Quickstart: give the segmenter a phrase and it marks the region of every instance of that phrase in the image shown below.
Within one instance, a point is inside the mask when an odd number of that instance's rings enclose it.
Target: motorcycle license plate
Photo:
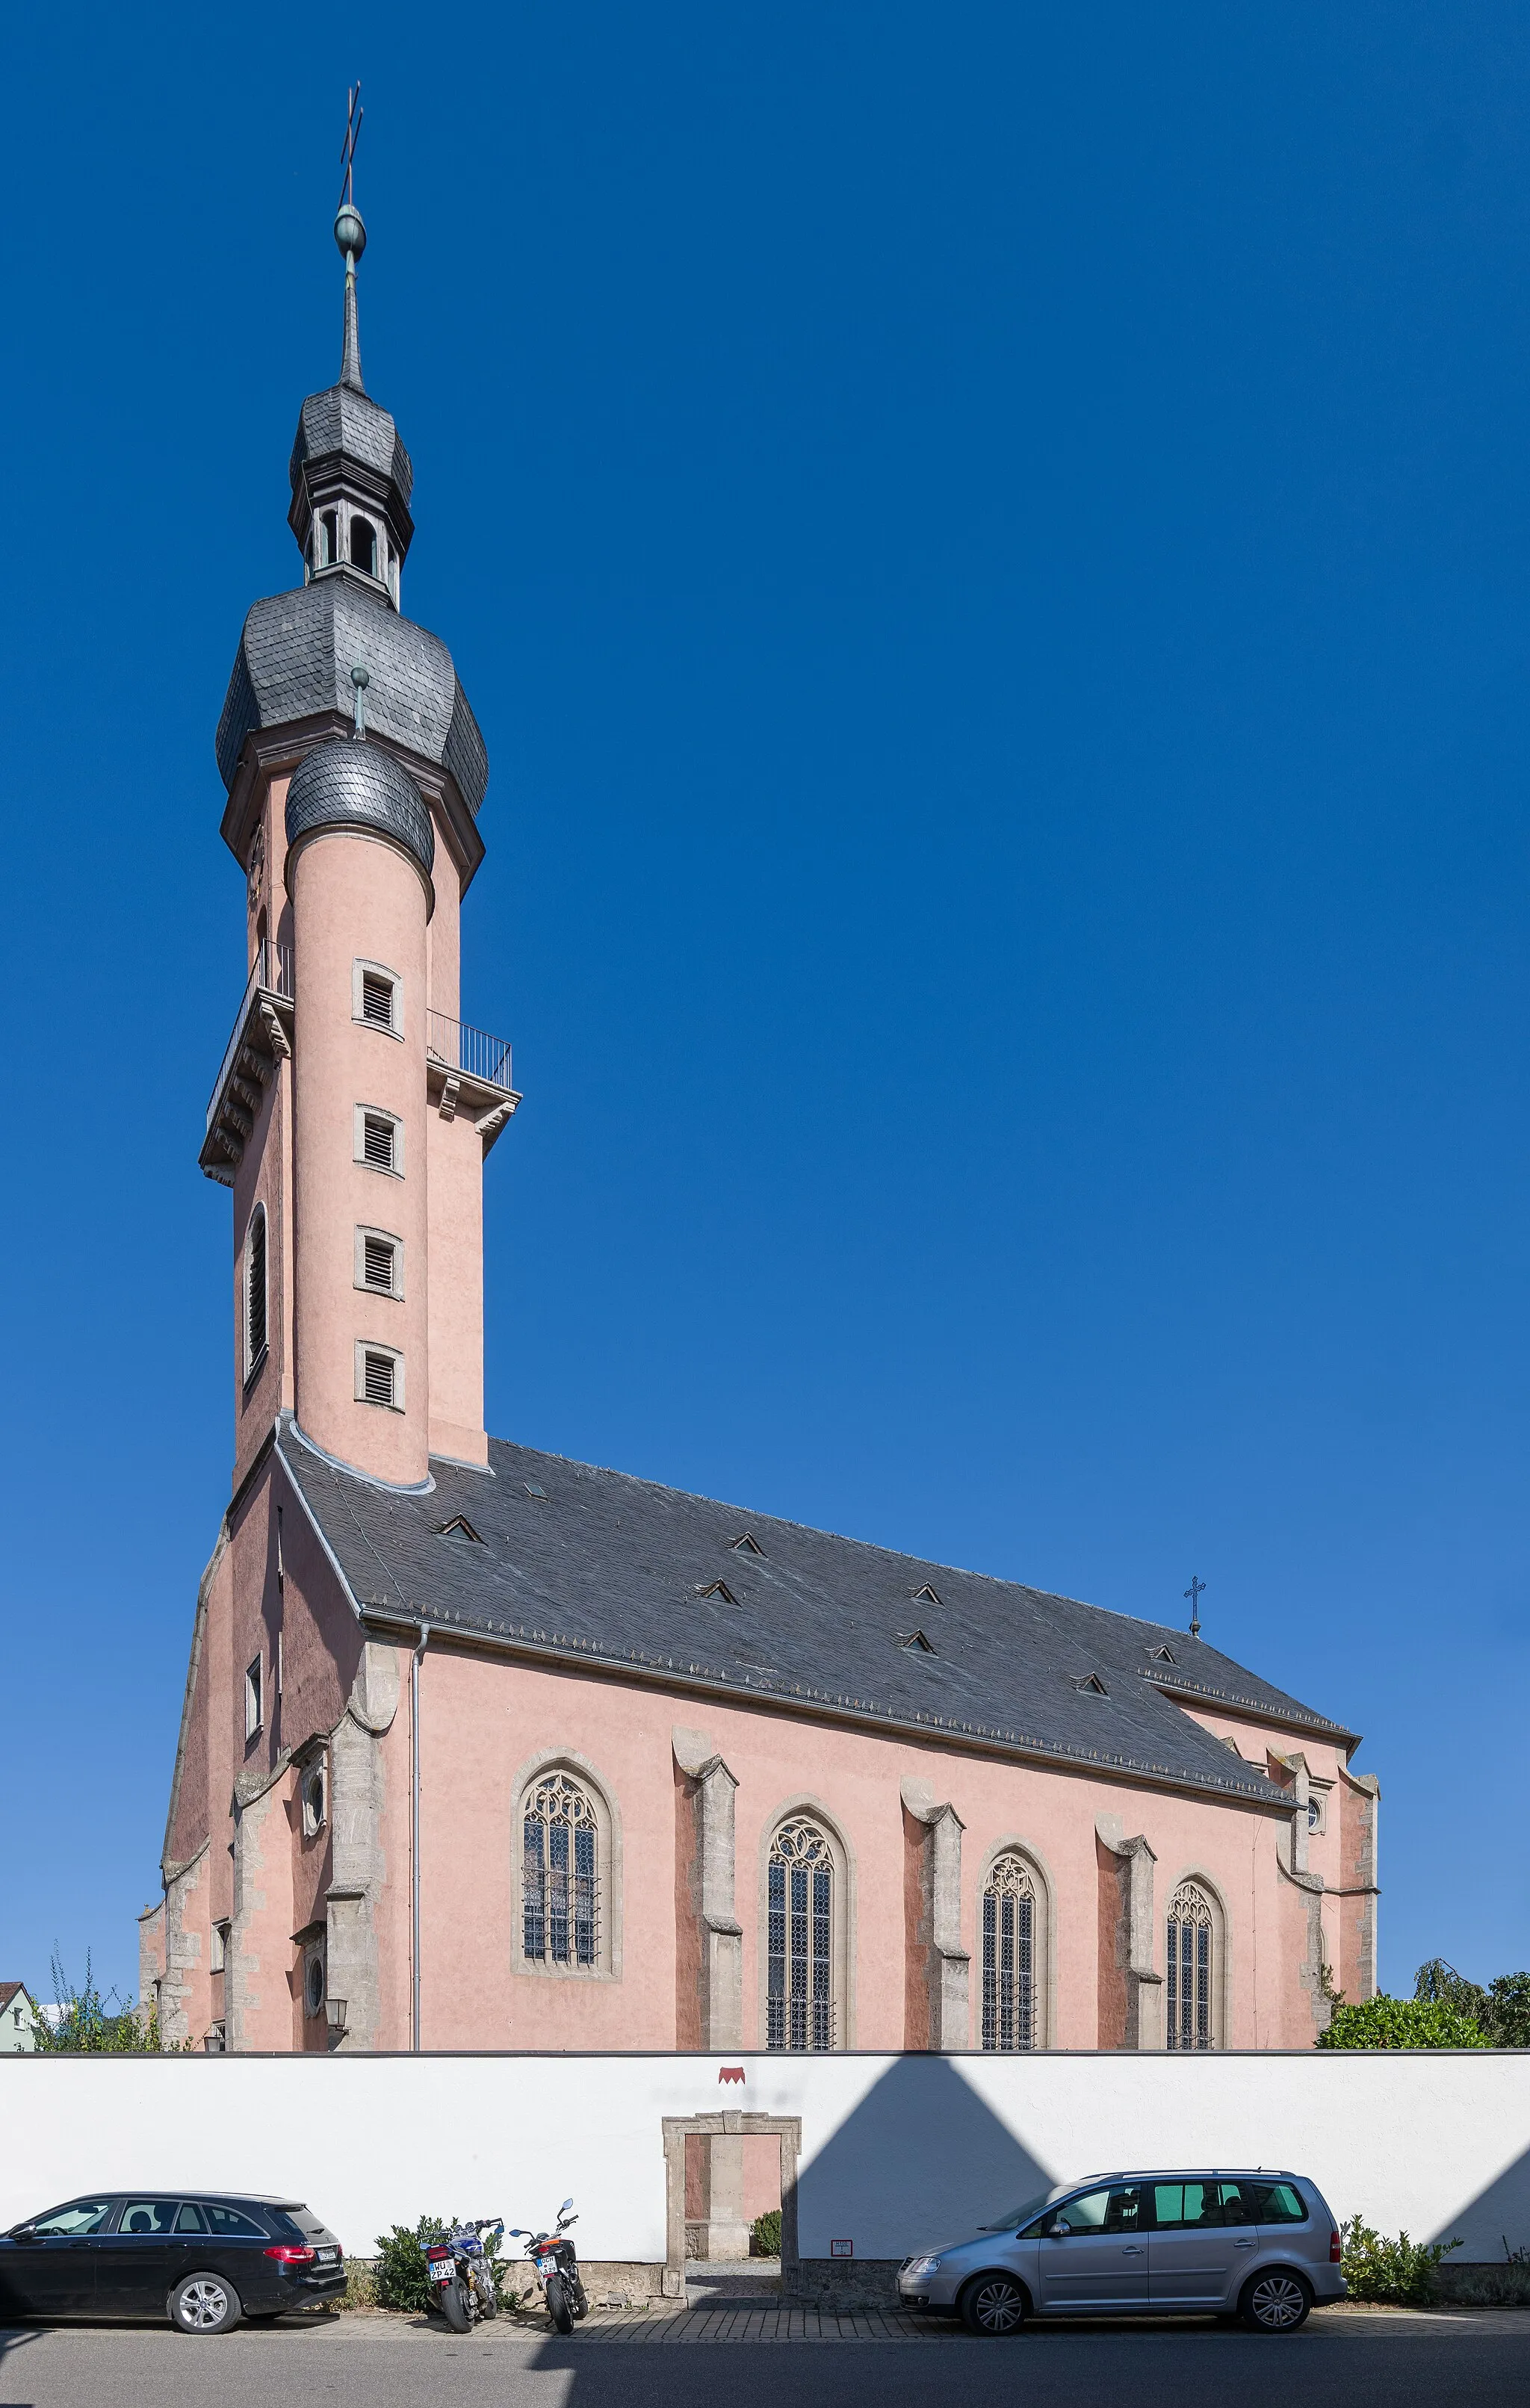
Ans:
[[[455,2270],[451,2262],[447,2261],[437,2266],[433,2270],[434,2279],[440,2284],[446,2284],[453,2280]]]
[[[538,2260],[539,2272],[545,2277],[557,2270],[557,2261],[556,2257],[548,2256]]]

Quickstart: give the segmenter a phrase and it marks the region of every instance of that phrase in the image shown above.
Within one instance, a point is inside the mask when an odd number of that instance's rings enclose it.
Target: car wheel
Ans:
[[[1242,2295],[1240,2310],[1245,2324],[1255,2331],[1273,2334],[1295,2331],[1306,2320],[1312,2306],[1312,2291],[1303,2277],[1290,2269],[1272,2269],[1250,2279]]]
[[[241,2303],[232,2285],[224,2277],[209,2272],[197,2272],[186,2277],[176,2288],[170,2299],[170,2319],[177,2329],[188,2334],[208,2335],[229,2331],[241,2318]]]
[[[1027,2302],[1023,2288],[1010,2277],[999,2272],[976,2276],[962,2292],[960,2311],[969,2330],[982,2337],[1006,2337],[1018,2331],[1023,2324]]]

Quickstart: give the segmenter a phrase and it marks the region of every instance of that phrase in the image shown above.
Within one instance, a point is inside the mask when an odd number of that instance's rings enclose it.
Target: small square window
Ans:
[[[247,1741],[253,1739],[261,1729],[263,1723],[263,1665],[261,1656],[257,1656],[248,1668],[245,1676],[245,1732]]]
[[[371,1405],[401,1412],[404,1408],[404,1368],[402,1356],[394,1350],[363,1341],[355,1347],[355,1399]]]
[[[355,1113],[354,1155],[356,1161],[375,1169],[399,1176],[403,1173],[403,1125],[395,1115],[377,1108],[357,1106]]]
[[[357,959],[353,967],[353,1018],[359,1023],[397,1037],[400,1035],[399,1022],[400,982],[397,973],[383,965]]]

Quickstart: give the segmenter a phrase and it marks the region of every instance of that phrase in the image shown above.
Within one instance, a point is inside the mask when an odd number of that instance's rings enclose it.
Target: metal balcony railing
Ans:
[[[293,948],[266,939],[259,945],[245,990],[234,1020],[232,1032],[209,1098],[205,1125],[209,1129],[232,1063],[243,1035],[251,1005],[257,993],[265,993],[291,1002],[295,995]]]
[[[427,1052],[430,1057],[449,1068],[507,1093],[513,1093],[512,1075],[512,1050],[509,1042],[432,1010],[427,1012]]]

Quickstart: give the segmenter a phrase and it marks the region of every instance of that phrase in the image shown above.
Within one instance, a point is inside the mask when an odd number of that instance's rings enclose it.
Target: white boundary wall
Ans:
[[[431,2211],[543,2225],[570,2191],[580,2208],[579,2248],[591,2259],[663,2262],[667,2215],[661,2120],[736,2110],[801,2119],[800,2244],[802,2257],[830,2257],[831,2240],[851,2240],[856,2258],[894,2258],[958,2236],[1058,2181],[1121,2168],[1266,2164],[1311,2174],[1340,2218],[1360,2211],[1384,2232],[1463,2240],[1460,2260],[1501,2258],[1504,2246],[1530,2246],[1530,2052],[1306,2055],[945,2057],[453,2056],[0,2058],[0,2228],[94,2187],[281,2192],[310,2200],[354,2255],[370,2255],[378,2233]]]

